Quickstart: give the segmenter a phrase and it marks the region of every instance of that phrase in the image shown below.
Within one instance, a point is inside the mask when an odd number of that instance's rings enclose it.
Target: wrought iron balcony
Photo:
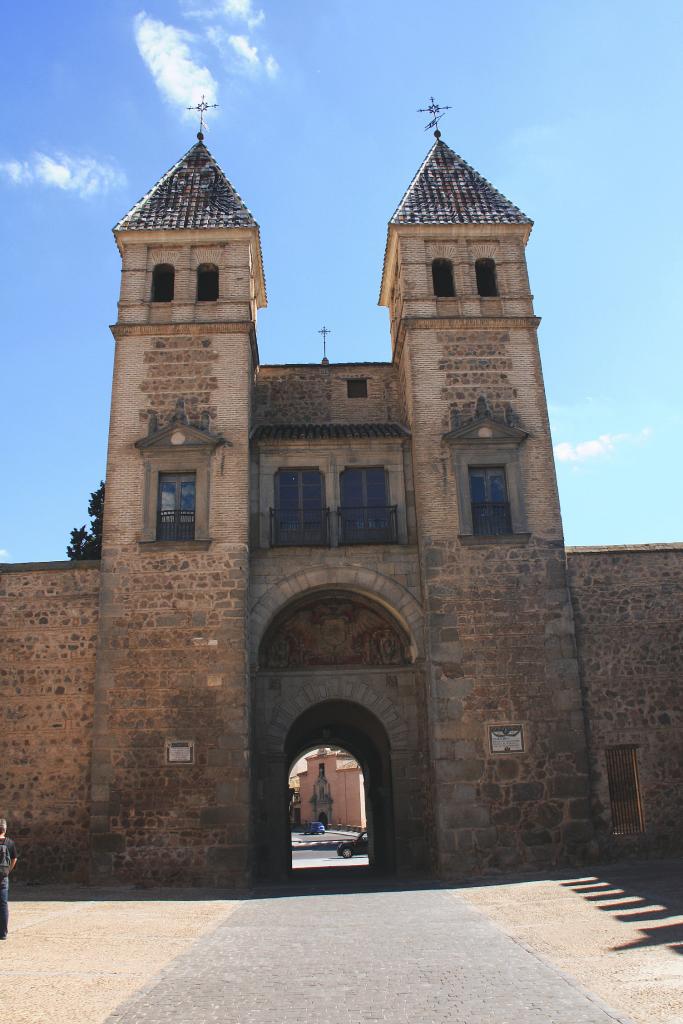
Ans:
[[[508,534],[512,533],[510,510],[509,502],[472,502],[472,522],[474,535],[481,535],[488,536]]]
[[[179,510],[159,510],[157,522],[157,541],[179,541],[194,540],[195,530],[195,510]]]
[[[387,506],[385,507],[346,507],[338,509],[339,535],[339,544],[345,545],[358,544],[389,544],[398,542],[397,519],[397,506]]]
[[[271,539],[271,546],[329,546],[329,509],[324,507],[319,509],[298,509],[292,510],[270,509]]]

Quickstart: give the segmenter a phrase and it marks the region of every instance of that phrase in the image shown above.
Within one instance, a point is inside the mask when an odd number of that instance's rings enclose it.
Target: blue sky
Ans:
[[[196,123],[183,109],[203,92],[220,106],[210,119],[206,142],[261,225],[269,303],[258,324],[262,362],[319,360],[319,328],[328,325],[331,360],[389,359],[388,313],[376,306],[387,222],[432,141],[417,110],[432,96],[452,107],[441,124],[445,140],[536,221],[528,251],[557,462],[566,538],[569,544],[642,543],[683,539],[683,486],[680,467],[683,238],[681,102],[683,9],[679,2],[524,2],[431,0],[174,0],[97,4],[68,0],[58,5],[44,1],[14,8],[4,23],[3,137],[0,143],[0,198],[3,210],[2,282],[3,492],[0,522],[1,561],[63,559],[71,527],[85,522],[88,497],[104,474],[113,343],[108,327],[115,319],[120,266],[110,227],[195,140]]]

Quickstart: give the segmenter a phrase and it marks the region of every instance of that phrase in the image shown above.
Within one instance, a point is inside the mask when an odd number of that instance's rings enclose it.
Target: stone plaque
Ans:
[[[166,745],[166,757],[167,763],[179,763],[190,764],[194,763],[194,743],[191,741],[168,741]]]
[[[489,727],[490,748],[492,753],[515,752],[524,752],[524,737],[522,725],[499,725]]]

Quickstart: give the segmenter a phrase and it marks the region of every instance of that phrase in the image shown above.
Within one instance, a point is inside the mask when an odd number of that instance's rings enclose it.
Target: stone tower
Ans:
[[[108,453],[92,774],[92,876],[165,882],[241,882],[246,878],[249,838],[249,773],[247,644],[249,427],[251,385],[256,358],[256,311],[266,303],[258,225],[207,149],[200,133],[199,140],[113,229],[123,264],[117,323],[112,328],[116,343]]]
[[[412,434],[412,458],[429,675],[427,700],[438,872],[443,874],[524,864],[539,865],[581,855],[590,839],[585,734],[560,512],[534,314],[524,251],[533,223],[442,141],[438,132],[434,144],[390,221],[380,300],[390,311],[393,356],[404,404],[404,418]]]

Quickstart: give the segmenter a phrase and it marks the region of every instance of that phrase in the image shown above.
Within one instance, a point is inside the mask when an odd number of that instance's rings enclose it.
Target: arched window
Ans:
[[[498,291],[495,264],[494,260],[489,258],[476,259],[475,268],[478,295],[484,297],[494,297],[499,295]]]
[[[211,264],[201,264],[197,270],[197,301],[216,301],[218,297],[219,271],[215,265]]]
[[[432,268],[433,288],[435,296],[440,297],[451,297],[455,296],[455,286],[454,288],[452,265],[450,260],[440,258],[432,261]]]
[[[175,272],[173,266],[166,264],[160,264],[154,267],[152,278],[152,302],[171,302],[174,297],[174,280]]]

